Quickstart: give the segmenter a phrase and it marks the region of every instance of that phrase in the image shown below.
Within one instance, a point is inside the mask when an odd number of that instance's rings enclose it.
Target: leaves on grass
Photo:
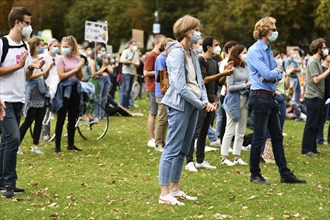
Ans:
[[[214,216],[215,219],[232,219],[232,216],[218,213],[217,212]]]

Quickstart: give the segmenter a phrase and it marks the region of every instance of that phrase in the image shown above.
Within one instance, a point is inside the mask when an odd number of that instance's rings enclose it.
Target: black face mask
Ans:
[[[159,46],[159,51],[162,52],[164,51],[164,48],[160,47]]]

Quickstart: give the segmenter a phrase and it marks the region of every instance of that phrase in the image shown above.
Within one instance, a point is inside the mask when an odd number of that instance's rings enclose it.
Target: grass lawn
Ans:
[[[70,152],[66,150],[66,138],[63,138],[62,154],[57,155],[53,152],[54,142],[50,143],[41,142],[40,147],[44,151],[44,155],[35,155],[30,152],[32,140],[28,132],[21,146],[24,152],[23,156],[19,154],[17,167],[18,177],[17,187],[25,188],[26,192],[17,196],[13,199],[0,198],[0,219],[137,219],[321,219],[330,219],[330,146],[319,146],[319,151],[323,154],[315,159],[300,155],[301,144],[304,122],[285,121],[285,131],[288,135],[284,139],[285,149],[288,165],[294,171],[297,176],[307,180],[309,184],[301,185],[280,184],[278,171],[276,165],[272,164],[261,165],[263,175],[272,183],[269,187],[249,183],[249,166],[226,167],[221,165],[219,151],[207,152],[206,159],[213,165],[217,165],[217,170],[201,170],[197,173],[191,173],[184,170],[182,173],[181,190],[199,198],[196,202],[186,202],[185,206],[158,205],[159,192],[158,185],[158,166],[161,153],[147,147],[147,124],[148,106],[147,99],[135,101],[140,106],[132,111],[144,113],[144,117],[110,117],[110,128],[106,136],[100,141],[90,140],[85,142],[76,132],[76,145],[84,150],[80,152]],[[245,161],[249,162],[249,152],[243,152],[242,156]]]

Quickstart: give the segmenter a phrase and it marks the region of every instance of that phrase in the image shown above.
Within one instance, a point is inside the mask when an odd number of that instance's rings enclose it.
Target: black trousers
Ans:
[[[20,142],[22,142],[27,131],[30,127],[32,124],[34,120],[35,122],[35,124],[33,130],[33,144],[38,146],[40,137],[42,126],[42,122],[46,111],[46,107],[42,107],[44,108],[29,108],[26,116],[25,120],[20,127]]]
[[[75,124],[79,115],[79,108],[80,98],[78,93],[76,87],[74,87],[73,86],[71,95],[69,99],[64,97],[63,102],[63,106],[58,110],[57,115],[57,119],[55,131],[55,147],[60,150],[61,144],[61,140],[64,122],[65,122],[66,115],[68,114],[68,147],[73,147],[74,145],[75,128]]]

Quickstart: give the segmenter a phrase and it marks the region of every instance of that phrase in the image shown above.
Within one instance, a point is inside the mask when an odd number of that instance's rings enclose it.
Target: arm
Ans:
[[[233,74],[233,69],[234,69],[233,65],[233,61],[230,61],[226,66],[225,64],[224,71],[214,75],[205,77],[204,79],[204,83],[207,84],[212,82],[215,81],[219,80],[220,81],[223,76],[222,83],[225,80],[226,76],[231,76],[229,75]]]
[[[237,84],[234,83],[235,78],[235,74],[228,76],[227,79],[227,87],[229,92],[237,92],[243,89],[247,88],[247,86],[246,82],[244,82]]]
[[[251,53],[249,57],[250,63],[257,71],[260,75],[262,77],[268,81],[270,81],[274,80],[278,81],[282,78],[282,74],[280,69],[277,67],[273,68],[275,69],[270,69],[268,65],[265,63],[264,59],[261,54],[254,51],[252,55]]]
[[[290,85],[290,76],[294,69],[294,65],[292,64],[286,69],[284,81],[284,86],[285,90],[289,89]]]
[[[32,80],[37,78],[43,75],[44,75],[45,79],[47,79],[48,78],[50,69],[53,67],[54,63],[51,63],[48,67],[48,68],[43,71],[37,73],[33,73],[33,74],[28,76],[27,74],[26,80]]]
[[[312,78],[314,82],[315,83],[317,84],[323,80],[328,76],[330,72],[330,68],[328,66],[328,69],[321,74],[316,76],[312,76],[314,77]]]
[[[6,67],[0,67],[0,77],[2,76],[6,76],[11,74],[20,69],[24,67],[25,65],[26,60],[28,55],[28,51],[25,51],[20,54],[20,62],[14,65]]]
[[[78,74],[78,79],[79,77],[79,69],[81,72],[81,68],[84,64],[84,59],[82,58],[80,58],[80,60],[76,67],[72,70],[67,72],[64,72],[64,65],[57,68],[57,72],[60,79],[61,80],[63,80],[75,74]],[[80,73],[81,75],[82,77],[82,73]],[[63,63],[63,58],[62,61]]]
[[[124,50],[122,53],[121,57],[120,58],[120,62],[127,65],[133,64],[133,62],[132,61],[127,59],[126,56],[127,58],[127,50]]]

